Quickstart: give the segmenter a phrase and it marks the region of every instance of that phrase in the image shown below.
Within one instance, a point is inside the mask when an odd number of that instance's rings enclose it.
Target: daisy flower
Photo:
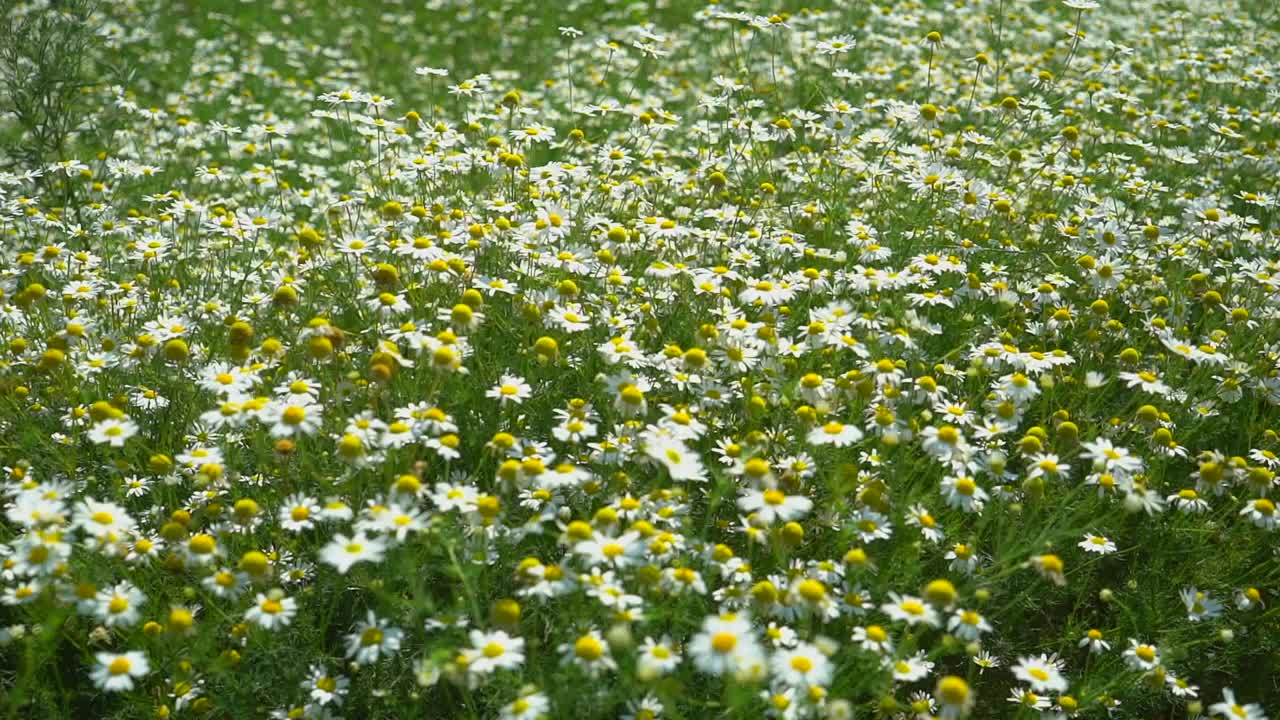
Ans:
[[[603,671],[610,671],[616,669],[616,664],[611,656],[609,646],[598,630],[591,630],[571,643],[562,644],[559,648],[564,665],[575,665],[583,669],[589,676],[594,677],[598,675]]]
[[[90,537],[113,542],[132,533],[135,527],[135,521],[124,507],[108,502],[102,502],[88,497],[77,506],[72,522]],[[26,509],[23,516],[55,517],[61,513],[53,511],[55,506],[50,505],[48,510],[37,511],[33,508]]]
[[[1039,694],[1028,688],[1019,688],[1015,687],[1011,691],[1008,701],[1009,702],[1023,706],[1037,712],[1047,710],[1051,705],[1049,698]]]
[[[1011,400],[1016,404],[1023,405],[1038,397],[1041,391],[1039,385],[1022,373],[1012,373],[1001,378],[997,384],[998,392]]]
[[[503,375],[497,384],[486,392],[486,397],[497,399],[503,405],[510,403],[518,405],[531,396],[531,386],[521,378],[513,375]]]
[[[807,441],[813,445],[831,445],[835,447],[845,447],[859,442],[863,437],[863,433],[856,426],[843,424],[836,421],[830,421],[825,424],[810,431],[807,436]]]
[[[315,499],[299,493],[295,493],[285,498],[280,507],[278,517],[281,527],[290,532],[300,532],[311,529],[320,517],[321,511],[320,505]]]
[[[988,669],[999,667],[1001,663],[1001,659],[987,651],[981,651],[976,655],[972,657],[972,662],[979,667],[980,673]]]
[[[1133,669],[1144,671],[1151,670],[1160,664],[1160,660],[1157,649],[1154,645],[1142,643],[1132,637],[1129,641],[1130,647],[1123,652],[1124,661]]]
[[[748,513],[753,513],[758,520],[765,525],[771,525],[776,521],[787,522],[801,518],[813,508],[813,502],[803,495],[788,495],[780,490],[779,489],[750,490],[737,500],[738,507]]]
[[[707,480],[706,471],[699,455],[674,435],[660,431],[644,433],[644,453],[650,458],[657,461],[666,469],[672,480],[683,481],[703,482]]]
[[[973,573],[979,564],[979,557],[972,545],[964,543],[957,543],[945,554],[944,558],[950,561],[949,568],[953,571],[968,575]]]
[[[140,607],[147,602],[147,596],[128,582],[121,582],[108,590],[101,591],[98,595],[94,613],[98,620],[108,627],[128,627],[134,625],[140,618]]]
[[[1060,557],[1054,554],[1043,554],[1033,558],[1030,563],[1039,573],[1059,586],[1065,585],[1066,581],[1064,573],[1064,566]]]
[[[339,533],[326,545],[321,549],[319,558],[321,562],[334,566],[340,574],[345,574],[355,563],[366,562],[378,563],[382,560],[386,547],[385,543],[375,538],[368,537],[361,531],[354,536],[349,536]]]
[[[948,507],[960,509],[966,512],[980,513],[990,497],[985,490],[981,488],[973,478],[968,476],[947,476],[941,481],[940,490]]]
[[[301,689],[307,691],[311,700],[321,706],[332,704],[342,705],[350,685],[350,679],[342,675],[332,676],[322,665],[312,665],[308,677],[300,683]]]
[[[952,675],[948,675],[939,679],[935,687],[934,696],[941,708],[939,715],[943,720],[955,720],[968,714],[974,705],[974,696],[967,682],[962,678]]]
[[[540,692],[533,692],[521,696],[504,706],[499,713],[499,720],[536,720],[550,716],[550,702],[546,695]]]
[[[934,663],[925,659],[926,653],[918,650],[914,655],[894,661],[886,659],[884,664],[892,670],[894,680],[901,683],[909,683],[914,682],[928,675],[934,667]]]
[[[223,569],[206,576],[200,583],[203,587],[217,597],[231,599],[237,598],[247,590],[249,579],[247,573]]]
[[[1127,371],[1119,373],[1120,379],[1126,382],[1129,388],[1137,388],[1144,392],[1168,398],[1173,392],[1172,388],[1163,382],[1155,372],[1145,371],[1136,373]]]
[[[890,601],[881,605],[881,610],[893,620],[898,621],[903,621],[912,626],[922,623],[934,627],[939,627],[941,623],[938,613],[933,607],[917,597],[889,592]]]
[[[1181,589],[1180,594],[1188,615],[1188,620],[1195,622],[1214,618],[1221,614],[1223,605],[1204,592],[1194,587]]]
[[[91,679],[98,688],[107,692],[118,692],[132,690],[135,686],[135,681],[145,677],[150,671],[150,664],[145,654],[139,651],[129,651],[121,654],[105,652],[95,654],[96,665],[91,672]]]
[[[563,307],[555,307],[548,315],[547,320],[556,325],[566,332],[580,332],[589,328],[591,319],[578,304],[570,304]]]
[[[589,539],[580,541],[574,545],[574,552],[583,556],[589,566],[606,565],[621,569],[644,562],[644,546],[637,532],[628,532],[616,537],[597,535]]]
[[[402,630],[390,625],[387,620],[378,618],[374,612],[370,609],[365,620],[357,624],[353,631],[346,636],[347,657],[360,665],[376,662],[381,657],[392,655],[400,648],[404,634]]]
[[[1061,664],[1056,657],[1045,655],[1021,657],[1011,669],[1016,678],[1030,685],[1033,690],[1039,692],[1065,692],[1068,686],[1065,678],[1061,673]]]
[[[295,599],[288,597],[280,590],[273,590],[268,594],[259,593],[256,597],[254,603],[245,614],[245,619],[249,622],[268,630],[288,626],[297,612],[298,607]]]
[[[881,655],[887,655],[893,653],[893,643],[887,632],[882,626],[877,625],[857,626],[852,633],[852,640],[865,650]]]
[[[127,440],[137,434],[139,429],[137,424],[127,418],[117,419],[108,418],[97,423],[89,430],[89,439],[96,444],[106,444],[112,447],[123,447]]]
[[[985,633],[991,632],[993,628],[978,612],[971,610],[959,609],[948,619],[947,630],[965,642],[977,640]]]
[[[273,437],[283,438],[312,435],[320,429],[323,420],[321,411],[318,406],[305,403],[299,404],[290,404],[283,402],[270,402],[259,413],[260,420],[269,427],[270,433]]]
[[[1267,530],[1275,530],[1278,520],[1275,503],[1264,497],[1248,502],[1238,514],[1246,517],[1257,527]]]
[[[1094,534],[1086,534],[1083,540],[1078,543],[1078,547],[1088,552],[1104,555],[1112,554],[1118,550],[1115,543],[1102,535]]]
[[[1231,688],[1223,688],[1222,693],[1223,701],[1210,705],[1209,710],[1211,715],[1217,715],[1232,720],[1268,720],[1265,712],[1261,705],[1254,703],[1242,705],[1238,702],[1234,692]]]
[[[925,428],[921,435],[922,446],[925,452],[935,459],[943,463],[951,463],[966,460],[970,453],[970,447],[959,429],[950,425],[945,425],[938,427],[932,426]]]
[[[1088,647],[1090,653],[1095,654],[1099,654],[1105,652],[1111,648],[1110,643],[1105,640],[1102,632],[1095,628],[1087,631],[1084,637],[1078,643],[1079,647]]]
[[[1235,604],[1238,609],[1243,611],[1252,610],[1263,605],[1261,592],[1256,587],[1249,587],[1238,590],[1235,597]]]
[[[823,687],[831,681],[833,668],[830,660],[813,645],[806,643],[800,643],[796,647],[775,652],[770,660],[772,675],[776,681],[797,688],[806,689],[814,686]]]
[[[711,616],[705,619],[700,632],[693,637],[688,646],[688,651],[696,668],[700,671],[712,675],[760,674],[763,670],[765,661],[764,650],[752,634],[749,616],[742,614],[729,613],[725,615]]]
[[[678,667],[681,661],[681,656],[675,649],[669,638],[663,637],[660,641],[648,636],[641,644],[637,661],[637,672],[642,679],[650,679],[670,673]]]

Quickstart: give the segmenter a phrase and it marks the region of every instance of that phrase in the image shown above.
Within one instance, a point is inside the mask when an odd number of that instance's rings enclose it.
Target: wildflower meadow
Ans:
[[[1280,4],[1270,0],[590,0],[357,0],[0,0],[0,718],[304,720],[432,718],[572,720],[1090,718],[1263,720],[1280,712]]]

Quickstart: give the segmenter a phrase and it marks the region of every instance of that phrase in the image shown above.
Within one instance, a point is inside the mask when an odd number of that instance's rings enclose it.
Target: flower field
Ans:
[[[1280,710],[1280,148],[1280,5],[1244,0],[832,0],[774,5],[749,0],[381,1],[351,3],[41,0],[0,4],[0,305],[0,718],[387,718],[823,718],[1264,718]]]

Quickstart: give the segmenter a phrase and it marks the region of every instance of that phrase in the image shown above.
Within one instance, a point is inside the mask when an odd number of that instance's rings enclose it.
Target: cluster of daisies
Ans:
[[[271,15],[184,17],[136,0],[101,9],[101,50],[141,68],[130,86],[94,85],[70,157],[0,172],[0,668],[0,695],[25,717],[91,707],[129,717],[579,717],[962,718],[1180,717],[1264,720],[1277,706],[1280,570],[1280,229],[1276,225],[1280,96],[1275,87],[1278,20],[1252,2],[829,3],[789,15],[757,2],[672,3],[660,10],[570,1],[558,26],[528,9],[441,2],[426,20],[395,4],[378,21],[417,65],[385,95],[386,68],[359,8],[278,7]],[[464,38],[420,29],[456,11]]]

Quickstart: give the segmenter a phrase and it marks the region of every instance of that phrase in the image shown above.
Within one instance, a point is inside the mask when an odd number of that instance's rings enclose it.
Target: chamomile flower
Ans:
[[[1275,503],[1268,498],[1263,497],[1247,502],[1244,507],[1240,510],[1239,515],[1246,517],[1254,526],[1269,531],[1274,530],[1280,517],[1278,517]]]
[[[588,676],[595,677],[604,672],[616,669],[616,663],[611,656],[609,644],[597,630],[590,630],[573,641],[561,645],[559,649],[563,659],[564,664],[577,666],[583,670]]]
[[[362,532],[358,532],[353,537],[339,533],[320,551],[320,561],[331,565],[341,574],[346,574],[353,565],[363,562],[379,563],[386,549],[385,543],[378,539],[369,537]]]
[[[91,673],[91,679],[98,688],[107,692],[119,692],[132,690],[135,686],[136,682],[150,673],[151,667],[146,655],[139,651],[130,651],[123,653],[100,652],[95,654],[96,663]]]
[[[808,442],[813,445],[830,445],[836,447],[845,447],[859,442],[863,438],[863,433],[856,426],[843,424],[837,421],[832,420],[810,431],[807,437]]]
[[[1076,545],[1087,552],[1105,555],[1115,553],[1117,550],[1115,543],[1104,536],[1096,534],[1086,534],[1083,540]]]
[[[1088,647],[1090,654],[1099,654],[1108,651],[1111,646],[1109,642],[1105,640],[1102,631],[1094,628],[1087,631],[1085,635],[1078,643],[1080,647]]]
[[[106,627],[128,627],[137,623],[141,616],[141,609],[147,600],[147,596],[128,582],[122,582],[99,593],[96,600],[95,615]]]
[[[1043,576],[1056,584],[1061,586],[1066,584],[1066,580],[1064,572],[1064,565],[1060,557],[1055,554],[1049,553],[1037,556],[1031,558],[1030,565],[1033,567]]]
[[[321,517],[321,507],[315,499],[299,493],[295,493],[284,499],[280,506],[278,521],[283,528],[291,532],[300,532],[312,529]]]
[[[989,499],[988,493],[971,476],[946,476],[942,481],[940,488],[947,506],[960,509],[966,512],[980,513]]]
[[[1144,643],[1130,637],[1129,648],[1124,651],[1123,656],[1127,665],[1136,670],[1150,670],[1159,665],[1160,661],[1157,648],[1153,645]]]
[[[550,701],[544,693],[535,691],[521,696],[504,706],[499,713],[500,720],[535,720],[548,716],[551,708]]]
[[[1220,716],[1229,720],[1267,720],[1267,716],[1262,706],[1256,703],[1240,704],[1232,688],[1224,688],[1222,692],[1222,701],[1210,705],[1209,709],[1210,715]]]
[[[96,444],[104,444],[114,447],[123,447],[127,441],[138,433],[139,429],[138,425],[127,418],[116,419],[108,418],[97,423],[89,430],[89,439]]]
[[[993,628],[985,618],[978,611],[963,609],[957,609],[947,622],[947,630],[962,640],[971,641],[980,639],[983,634],[992,632]]]
[[[1009,702],[1028,708],[1034,711],[1044,711],[1051,707],[1051,703],[1049,698],[1028,688],[1021,688],[1015,687],[1011,691],[1008,701]]]
[[[813,506],[811,499],[801,495],[789,495],[779,489],[751,490],[738,499],[737,504],[744,512],[753,513],[762,524],[769,525],[779,521],[786,522],[798,519],[809,513]]]
[[[880,655],[890,655],[893,651],[893,645],[891,637],[886,629],[879,625],[855,626],[852,635],[852,640],[864,650]]]
[[[1221,614],[1223,605],[1205,592],[1193,587],[1182,588],[1179,594],[1186,609],[1188,620],[1195,622],[1214,618]]]
[[[321,706],[333,705],[340,706],[344,701],[350,687],[350,678],[339,674],[331,674],[321,665],[313,665],[310,669],[307,679],[301,683],[301,689],[307,692],[311,701]]]
[[[815,686],[824,687],[831,681],[833,669],[830,660],[813,645],[806,643],[800,643],[795,647],[775,652],[770,659],[771,674],[775,681],[797,688],[805,689]]]
[[[954,720],[968,714],[973,708],[975,701],[974,695],[968,683],[962,678],[952,675],[948,675],[939,679],[934,689],[934,697],[941,707],[939,715],[944,720]]]
[[[926,677],[932,670],[935,664],[931,661],[925,659],[925,651],[920,651],[911,656],[894,660],[885,659],[885,665],[892,670],[894,680],[901,683],[911,683]]]
[[[1010,668],[1017,679],[1030,685],[1033,691],[1040,693],[1054,692],[1058,693],[1065,692],[1067,688],[1067,681],[1061,671],[1061,663],[1055,656],[1039,655],[1019,658],[1018,662]]]
[[[664,637],[658,640],[648,636],[643,642],[638,650],[637,663],[637,672],[642,679],[658,677],[674,671],[680,664],[682,657],[668,637]]]
[[[923,624],[935,627],[940,626],[941,622],[939,615],[933,607],[917,597],[890,592],[889,601],[881,605],[881,610],[893,620],[905,622],[911,626]]]
[[[346,638],[347,657],[356,663],[362,665],[374,662],[385,656],[394,655],[400,648],[404,635],[402,630],[389,624],[386,619],[378,618],[373,611],[369,611],[365,620],[361,621]]]
[[[320,429],[323,419],[322,414],[318,406],[307,403],[292,404],[283,402],[270,402],[259,413],[260,420],[267,425],[272,436],[277,437],[289,437],[313,435]]]
[[[723,615],[709,617],[704,620],[701,631],[693,637],[688,646],[688,652],[695,666],[699,671],[712,675],[761,674],[765,661],[765,652],[752,633],[749,617],[742,614],[730,613]]]
[[[504,375],[495,386],[486,392],[486,397],[497,399],[500,404],[520,404],[531,396],[531,387],[521,377],[510,375]]]
[[[597,535],[574,544],[574,552],[582,556],[587,564],[594,567],[602,565],[622,569],[638,564],[643,561],[644,546],[638,532],[628,532],[616,537]]]
[[[298,605],[296,599],[286,596],[281,590],[273,590],[267,594],[259,593],[256,597],[253,604],[245,613],[245,620],[267,630],[273,630],[287,626],[291,623],[298,610]]]
[[[698,453],[672,434],[661,432],[648,432],[643,438],[645,455],[661,464],[673,480],[702,482],[707,479],[705,468]]]
[[[85,498],[76,509],[73,521],[75,525],[92,538],[109,542],[113,542],[132,533],[135,527],[135,522],[129,512],[123,507],[114,503],[97,501],[91,498]],[[52,504],[43,510],[34,505],[22,512],[24,517],[40,517],[55,518],[60,514]]]

